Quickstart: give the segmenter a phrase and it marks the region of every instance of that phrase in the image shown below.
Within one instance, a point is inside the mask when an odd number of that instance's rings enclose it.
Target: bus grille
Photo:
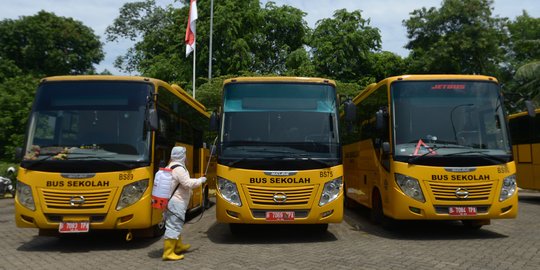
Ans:
[[[474,201],[489,200],[493,184],[491,183],[457,184],[442,184],[438,182],[430,182],[429,185],[434,198],[440,201]],[[468,192],[468,196],[464,197],[458,197],[455,192],[460,188]]]
[[[47,208],[52,209],[104,209],[107,205],[111,192],[111,190],[104,190],[82,191],[68,191],[64,190],[60,191],[46,190],[42,190],[43,199]],[[84,200],[84,203],[80,204],[81,205],[76,204],[72,205],[71,200],[73,199],[80,200]]]
[[[247,189],[249,198],[253,204],[264,205],[307,205],[313,195],[314,190],[314,186],[285,187],[284,188],[276,187],[270,187],[248,186]],[[278,202],[274,201],[274,196],[277,194],[285,194],[286,198],[285,202]]]

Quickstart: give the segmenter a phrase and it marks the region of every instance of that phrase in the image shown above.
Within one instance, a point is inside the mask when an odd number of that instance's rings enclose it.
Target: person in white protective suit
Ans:
[[[190,245],[182,243],[181,235],[185,220],[185,216],[190,199],[191,194],[191,190],[200,186],[206,181],[206,177],[194,178],[190,178],[189,173],[185,166],[186,154],[186,147],[177,146],[172,149],[171,154],[170,162],[167,166],[167,168],[175,167],[172,172],[172,178],[171,189],[174,193],[168,203],[167,209],[164,213],[166,230],[164,236],[164,249],[162,257],[163,260],[180,260],[185,257],[180,253],[190,249]]]

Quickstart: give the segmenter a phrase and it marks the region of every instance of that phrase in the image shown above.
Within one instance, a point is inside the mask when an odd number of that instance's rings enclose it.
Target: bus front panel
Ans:
[[[443,220],[488,219],[513,218],[517,217],[518,205],[517,189],[509,198],[504,196],[505,190],[503,186],[507,179],[511,178],[515,179],[515,166],[513,162],[501,165],[476,167],[439,167],[412,165],[395,161],[394,179],[389,179],[391,186],[387,194],[388,202],[387,215],[396,219],[405,220],[420,219]],[[422,194],[418,196],[412,195],[403,187],[405,181],[417,180]]]
[[[216,205],[217,221],[227,223],[250,223],[255,224],[259,223],[304,224],[331,223],[342,222],[343,215],[342,165],[338,165],[330,168],[298,171],[268,171],[230,168],[222,165],[218,165],[218,192],[216,198]],[[236,187],[237,197],[229,192]]]
[[[151,192],[151,177],[152,173],[150,167],[145,167],[127,171],[96,173],[64,173],[44,172],[22,169],[19,173],[19,183],[24,187],[18,191],[26,194],[17,194],[15,202],[16,221],[17,227],[31,227],[43,229],[58,229],[62,222],[73,221],[88,222],[90,230],[99,229],[137,229],[148,228],[159,222],[161,214],[149,207]]]

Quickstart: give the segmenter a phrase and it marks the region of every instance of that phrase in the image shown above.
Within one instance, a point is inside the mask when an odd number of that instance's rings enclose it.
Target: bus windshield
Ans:
[[[499,86],[495,83],[475,81],[443,81],[404,81],[392,83],[393,128],[395,156],[455,156],[460,155],[507,156],[511,155],[511,148],[506,128]]]
[[[222,158],[339,158],[339,139],[337,123],[336,93],[334,87],[328,85],[314,84],[284,83],[242,83],[226,85],[224,91],[224,108],[221,138],[222,144]]]
[[[51,82],[43,84],[38,88],[36,97],[31,115],[24,160],[28,162],[35,160],[97,160],[148,161],[150,148],[150,133],[144,128],[147,98],[151,93],[152,88],[150,84],[134,82],[80,81],[74,82]]]

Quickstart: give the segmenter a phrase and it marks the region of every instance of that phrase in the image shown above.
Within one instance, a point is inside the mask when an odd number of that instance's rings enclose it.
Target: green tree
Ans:
[[[7,19],[0,21],[0,60],[9,61],[25,74],[34,74],[38,76],[42,76],[89,73],[94,71],[93,65],[99,63],[104,57],[101,43],[92,30],[81,23],[70,18],[60,17],[45,11],[41,11],[35,15],[21,17],[17,20]]]
[[[528,100],[533,100],[538,108],[540,104],[540,61],[533,61],[522,66],[518,68],[513,78],[515,83],[511,85],[512,87],[509,92],[510,100],[510,104],[511,112],[515,112],[524,110],[525,108],[523,101]]]
[[[371,75],[372,71],[370,63],[370,55],[381,49],[381,37],[378,29],[370,26],[370,20],[362,18],[360,10],[348,12],[344,9],[335,11],[332,19],[329,18],[318,21],[311,37],[309,44],[313,58],[313,62],[317,72],[321,76],[328,77],[341,80],[345,82],[352,82],[360,80],[362,77]]]
[[[27,125],[27,121],[38,83],[39,80],[30,75],[23,75],[5,79],[0,84],[0,109],[0,138],[0,156],[9,160],[14,160],[15,147],[22,147],[24,139],[24,135]]]
[[[508,24],[508,28],[510,33],[511,47],[512,58],[517,65],[521,65],[536,60],[540,60],[540,18],[533,18],[524,10],[522,14],[513,21]]]
[[[255,38],[251,47],[257,49],[253,53],[255,60],[254,66],[250,71],[255,71],[265,74],[283,74],[287,69],[287,62],[292,53],[304,49],[305,40],[309,30],[307,23],[302,19],[307,14],[300,10],[286,5],[279,7],[272,2],[268,2],[263,10],[261,9],[262,19],[259,23],[258,29],[255,33]]]
[[[409,19],[404,21],[409,41],[405,48],[410,49],[411,71],[419,73],[447,73],[482,74],[498,76],[499,70],[499,65],[504,62],[505,48],[508,41],[507,34],[504,27],[507,19],[492,16],[493,0],[442,0],[442,6],[438,9],[433,7],[429,9],[425,8],[414,10]]]
[[[302,18],[305,14],[299,10],[288,6],[277,7],[271,1],[262,9],[258,0],[224,0],[214,2],[213,43],[213,76],[237,75],[246,71],[261,73],[284,73],[288,55],[302,47],[305,34],[309,30]],[[164,8],[156,6],[154,0],[142,2],[128,3],[121,8],[119,16],[106,31],[108,41],[113,41],[123,38],[138,40],[128,52],[117,60],[116,66],[125,71],[138,72],[145,76],[155,77],[170,82],[175,82],[187,89],[192,77],[192,57],[186,58],[184,40],[188,16],[188,1],[181,1],[183,7],[177,8],[170,6]],[[198,2],[197,38],[196,42],[197,54],[197,77],[205,77],[208,73],[209,28],[209,1]],[[196,81],[200,85],[207,81],[203,80]]]
[[[288,55],[285,63],[286,69],[285,75],[292,76],[301,76],[312,77],[316,76],[316,69],[312,62],[308,51],[304,48],[299,48]]]
[[[394,53],[386,51],[382,51],[382,52],[370,54],[369,62],[371,66],[371,73],[375,80],[374,82],[379,81],[383,79],[388,77],[401,75],[407,72],[407,66],[405,60],[400,56]]]

